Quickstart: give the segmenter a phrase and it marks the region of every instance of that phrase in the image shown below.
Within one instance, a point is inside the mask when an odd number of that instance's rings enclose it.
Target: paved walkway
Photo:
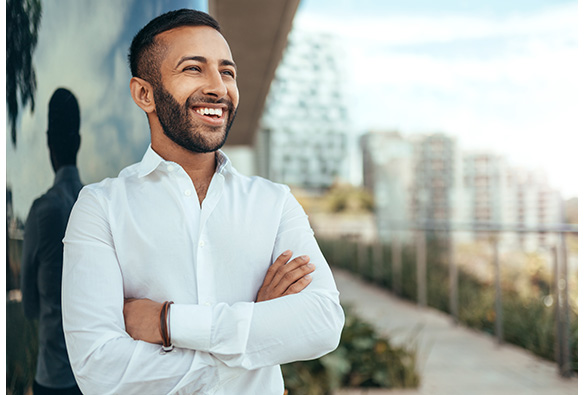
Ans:
[[[537,357],[523,349],[510,345],[498,345],[491,336],[454,324],[448,315],[433,309],[419,307],[415,304],[398,298],[389,292],[357,279],[346,271],[334,268],[334,274],[343,304],[354,308],[354,312],[365,320],[375,325],[380,334],[388,335],[393,344],[411,340],[415,334],[418,345],[418,355],[421,377],[421,386],[416,390],[343,390],[336,393],[340,395],[374,394],[405,395],[423,394],[442,395],[554,395],[577,394],[577,378],[564,379],[559,376],[555,364]]]

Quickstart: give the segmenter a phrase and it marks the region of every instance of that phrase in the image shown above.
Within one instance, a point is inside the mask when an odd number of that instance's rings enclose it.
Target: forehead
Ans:
[[[177,61],[186,56],[202,56],[211,61],[218,60],[233,60],[231,52],[228,44],[224,37],[216,30],[207,26],[186,26],[167,31],[160,34],[155,38],[165,46],[165,57],[162,64],[169,63],[176,64]]]

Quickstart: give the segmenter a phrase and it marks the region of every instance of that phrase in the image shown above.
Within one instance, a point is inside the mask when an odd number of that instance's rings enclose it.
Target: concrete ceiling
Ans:
[[[238,85],[240,93],[240,103],[237,116],[232,127],[227,145],[253,145],[255,135],[269,88],[287,42],[287,37],[300,0],[209,0],[209,13],[220,22],[222,33],[230,45],[233,57],[238,67]]]

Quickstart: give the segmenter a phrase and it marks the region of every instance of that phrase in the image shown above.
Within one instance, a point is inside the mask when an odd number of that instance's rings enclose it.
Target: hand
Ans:
[[[163,343],[161,334],[160,323],[160,312],[163,304],[147,299],[125,299],[123,311],[126,329],[127,333],[135,340],[141,340],[150,343],[159,344]]]
[[[300,256],[288,262],[292,255],[291,251],[287,250],[277,258],[268,270],[263,283],[257,295],[256,302],[266,301],[287,295],[299,293],[309,285],[313,278],[308,274],[315,270],[315,266],[309,262],[309,256]]]

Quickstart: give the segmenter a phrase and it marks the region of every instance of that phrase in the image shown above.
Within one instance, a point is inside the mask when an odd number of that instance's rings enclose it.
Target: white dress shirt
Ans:
[[[201,207],[192,180],[178,164],[164,160],[149,147],[141,162],[123,169],[118,177],[84,187],[73,209],[64,240],[63,314],[66,343],[74,374],[83,394],[166,394],[283,394],[284,386],[279,364],[321,357],[337,347],[344,321],[336,287],[330,270],[315,240],[306,215],[287,187],[258,177],[246,177],[236,171],[221,150],[217,154],[217,168]],[[126,333],[123,314],[124,298],[148,298],[158,302],[175,301],[170,310],[171,337],[177,351],[160,355],[161,346],[134,340]],[[277,257],[287,249],[293,250],[293,256],[308,255],[316,267],[311,284],[300,293],[258,303],[254,302],[267,270]]]

